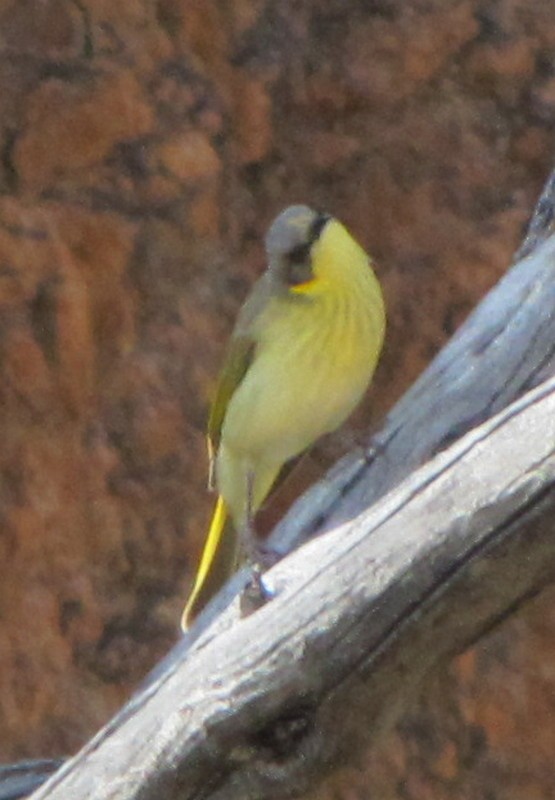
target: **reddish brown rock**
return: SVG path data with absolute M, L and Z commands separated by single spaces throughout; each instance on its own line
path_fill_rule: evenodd
M 38 51 L 45 57 L 61 60 L 78 57 L 82 49 L 83 29 L 81 15 L 78 7 L 59 0 L 12 0 L 12 2 L 3 2 L 0 14 L 0 28 L 2 32 L 3 48 L 17 57 L 26 56 L 35 57 Z
M 237 142 L 235 150 L 235 155 L 240 165 L 251 164 L 261 161 L 270 154 L 272 141 L 272 122 L 271 118 L 272 108 L 271 100 L 264 83 L 258 79 L 247 78 L 239 81 L 236 86 L 234 102 L 233 119 Z
M 198 131 L 189 131 L 164 143 L 160 148 L 159 155 L 162 166 L 173 176 L 184 182 L 198 182 L 199 180 L 213 178 L 221 172 L 221 163 L 207 136 Z
M 3 759 L 71 753 L 106 720 L 176 638 L 179 613 L 203 538 L 211 500 L 205 491 L 203 426 L 224 342 L 247 288 L 263 267 L 262 237 L 271 218 L 289 202 L 307 202 L 339 215 L 374 256 L 387 296 L 389 324 L 385 355 L 372 390 L 355 420 L 359 426 L 376 423 L 506 268 L 552 160 L 554 16 L 545 0 L 396 0 L 283 3 L 255 0 L 193 2 L 19 0 L 0 4 L 0 510 L 0 754 Z M 549 797 L 553 787 L 553 621 L 549 592 L 432 680 L 380 750 L 333 780 L 317 797 L 489 798 Z M 316 450 L 297 486 L 315 476 L 349 442 L 350 430 Z M 288 497 L 281 497 L 268 514 L 275 517 Z
M 152 109 L 145 101 L 140 85 L 131 71 L 123 71 L 97 79 L 92 77 L 75 85 L 55 79 L 45 81 L 29 99 L 25 125 L 14 150 L 14 165 L 24 189 L 41 192 L 54 182 L 80 170 L 100 164 L 117 144 L 128 139 L 144 136 L 151 131 L 154 123 Z

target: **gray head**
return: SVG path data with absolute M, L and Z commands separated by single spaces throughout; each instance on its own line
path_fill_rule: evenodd
M 269 263 L 270 272 L 280 279 L 287 285 L 291 286 L 306 282 L 312 279 L 311 260 L 311 247 L 318 239 L 331 216 L 318 212 L 304 205 L 295 205 L 287 208 L 278 215 L 270 227 L 265 240 Z

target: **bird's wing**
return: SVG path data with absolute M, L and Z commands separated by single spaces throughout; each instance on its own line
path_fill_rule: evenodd
M 267 272 L 258 281 L 241 310 L 236 323 L 219 377 L 208 421 L 207 436 L 210 467 L 209 478 L 209 488 L 214 488 L 214 462 L 220 441 L 222 428 L 229 402 L 245 376 L 253 360 L 256 347 L 256 322 L 267 306 L 272 294 L 272 286 Z
M 234 335 L 230 343 L 223 367 L 220 373 L 215 395 L 211 408 L 208 423 L 207 433 L 209 460 L 210 464 L 209 471 L 209 489 L 214 488 L 214 460 L 219 446 L 222 428 L 229 401 L 243 379 L 252 361 L 255 348 L 255 342 L 250 336 L 242 335 Z

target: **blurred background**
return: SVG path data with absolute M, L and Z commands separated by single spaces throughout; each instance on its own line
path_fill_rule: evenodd
M 373 255 L 386 297 L 390 317 L 385 354 L 367 401 L 347 430 L 320 446 L 303 467 L 305 484 L 386 412 L 508 266 L 552 163 L 555 110 L 555 9 L 545 0 L 22 0 L 0 0 L 0 760 L 71 754 L 107 720 L 178 637 L 178 622 L 209 515 L 203 430 L 222 351 L 239 305 L 264 266 L 262 239 L 269 222 L 288 203 L 305 202 L 336 214 Z M 555 592 L 549 590 L 431 680 L 381 749 L 333 778 L 317 798 L 344 800 L 372 798 L 506 800 L 552 798 L 555 784 Z

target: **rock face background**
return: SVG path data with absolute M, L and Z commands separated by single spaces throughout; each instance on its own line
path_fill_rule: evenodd
M 208 517 L 203 428 L 218 363 L 235 313 L 263 262 L 261 239 L 270 219 L 290 202 L 307 202 L 337 214 L 374 255 L 386 293 L 390 320 L 385 358 L 358 424 L 375 422 L 411 382 L 507 266 L 552 160 L 555 101 L 555 10 L 542 0 L 164 0 L 1 0 L 0 7 L 0 758 L 70 754 L 110 716 L 177 637 L 177 622 Z M 320 797 L 484 800 L 552 797 L 555 783 L 555 593 L 547 592 L 430 682 L 381 751 L 335 778 Z M 307 468 L 312 477 L 344 444 L 348 434 L 317 450 Z

